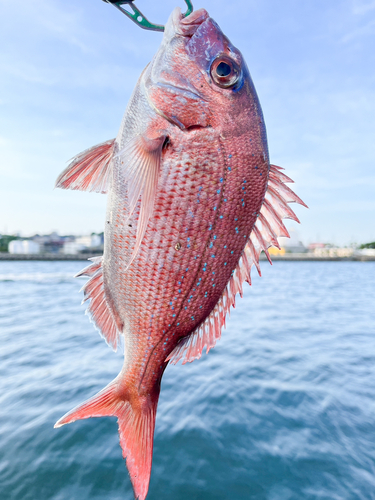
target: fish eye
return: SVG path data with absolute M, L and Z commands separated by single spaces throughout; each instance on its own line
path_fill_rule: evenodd
M 222 55 L 214 60 L 211 66 L 211 75 L 214 81 L 219 87 L 224 88 L 229 88 L 234 86 L 237 82 L 240 76 L 240 70 L 237 64 L 230 58 L 226 56 Z

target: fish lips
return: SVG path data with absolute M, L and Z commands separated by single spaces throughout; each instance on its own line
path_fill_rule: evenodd
M 195 35 L 194 34 L 201 24 L 205 22 L 209 17 L 208 12 L 204 9 L 200 9 L 191 13 L 189 16 L 185 17 L 182 15 L 180 7 L 176 7 L 171 14 L 165 27 L 164 35 L 164 39 L 170 39 L 177 35 L 189 37 Z

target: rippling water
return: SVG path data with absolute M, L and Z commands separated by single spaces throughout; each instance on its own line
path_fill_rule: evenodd
M 271 266 L 263 262 L 263 278 L 254 280 L 253 288 L 246 286 L 244 299 L 238 299 L 221 340 L 213 351 L 189 365 L 169 367 L 164 375 L 156 425 L 153 469 L 148 499 L 153 500 L 200 500 L 375 499 L 375 318 L 374 295 L 375 263 L 345 262 L 278 262 Z M 53 425 L 66 411 L 101 389 L 116 376 L 122 366 L 122 356 L 110 350 L 84 315 L 78 292 L 84 281 L 71 277 L 83 267 L 82 262 L 0 262 L 0 498 L 8 500 L 133 499 L 132 491 L 118 441 L 115 418 L 88 419 L 55 430 Z

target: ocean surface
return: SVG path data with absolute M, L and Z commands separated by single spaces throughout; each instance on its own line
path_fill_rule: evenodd
M 263 262 L 263 278 L 254 278 L 252 288 L 246 285 L 243 299 L 238 298 L 221 340 L 211 352 L 191 364 L 168 367 L 164 375 L 156 424 L 153 467 L 148 500 L 244 500 L 375 499 L 375 262 L 277 262 L 272 267 Z M 122 355 L 111 351 L 85 315 L 79 291 L 85 280 L 71 277 L 86 264 L 81 262 L 0 262 L 0 500 L 133 500 L 132 490 L 119 444 L 115 418 L 88 419 L 53 430 L 54 423 L 67 411 L 101 389 L 117 375 L 122 366 Z

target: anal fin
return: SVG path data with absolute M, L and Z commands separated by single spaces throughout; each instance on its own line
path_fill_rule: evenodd
M 85 276 L 91 277 L 83 287 L 84 297 L 83 302 L 90 300 L 90 303 L 86 313 L 90 315 L 92 320 L 99 331 L 109 345 L 116 351 L 117 349 L 120 336 L 120 332 L 113 315 L 109 307 L 104 288 L 102 266 L 102 257 L 92 258 L 93 263 L 76 275 L 76 277 Z

